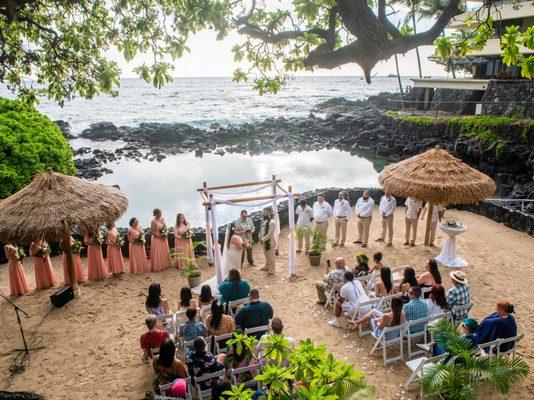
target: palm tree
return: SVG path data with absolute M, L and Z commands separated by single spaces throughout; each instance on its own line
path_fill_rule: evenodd
M 451 355 L 451 361 L 435 364 L 424 369 L 420 380 L 423 392 L 425 395 L 438 394 L 445 400 L 475 400 L 479 389 L 484 385 L 489 385 L 501 394 L 507 394 L 512 386 L 528 375 L 529 367 L 525 361 L 519 357 L 512 360 L 505 358 L 483 358 L 474 354 L 472 342 L 458 333 L 452 322 L 446 319 L 441 319 L 430 329 L 434 335 L 435 341 Z

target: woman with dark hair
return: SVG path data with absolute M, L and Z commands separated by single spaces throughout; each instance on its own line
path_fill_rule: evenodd
M 180 267 L 184 266 L 188 262 L 195 262 L 195 256 L 192 241 L 191 227 L 184 214 L 178 213 L 176 218 L 176 222 L 173 228 L 174 230 L 174 249 L 175 253 L 179 253 L 176 256 L 175 266 Z
M 403 279 L 399 287 L 398 286 L 396 292 L 400 291 L 404 293 L 408 293 L 411 287 L 415 286 L 419 286 L 416 276 L 414 268 L 410 267 L 406 267 L 403 272 Z
M 148 314 L 161 315 L 169 313 L 169 309 L 168 302 L 165 298 L 161 296 L 161 287 L 159 283 L 151 283 L 148 289 L 148 295 L 145 302 L 146 308 Z
M 428 300 L 426 300 L 428 312 L 428 316 L 435 316 L 443 314 L 447 312 L 447 305 L 444 287 L 440 284 L 434 284 L 430 292 Z
M 162 216 L 162 211 L 157 208 L 153 210 L 154 219 L 151 222 L 151 227 L 150 262 L 152 271 L 157 272 L 162 271 L 167 269 L 169 262 L 168 229 L 165 220 Z
M 436 284 L 442 284 L 442 281 L 437 262 L 435 259 L 429 259 L 425 267 L 425 272 L 418 277 L 417 280 L 418 284 L 422 287 L 431 287 Z
M 30 248 L 30 254 L 33 259 L 36 286 L 37 290 L 48 289 L 56 285 L 57 279 L 51 261 L 49 254 L 50 247 L 46 241 L 42 240 L 38 240 L 31 243 Z M 106 276 L 104 271 L 104 276 L 95 278 L 94 276 L 89 279 L 101 279 Z M 95 257 L 93 261 L 92 266 L 99 260 Z
M 496 312 L 495 312 L 487 317 L 480 323 L 476 332 L 478 339 L 481 344 L 493 341 L 499 338 L 504 339 L 513 337 L 517 335 L 517 325 L 514 316 L 512 315 L 515 311 L 515 307 L 508 302 L 500 300 L 496 304 Z M 508 343 L 500 346 L 500 351 L 506 351 L 512 348 L 513 343 Z
M 201 288 L 201 290 L 199 298 L 199 306 L 201 307 L 209 305 L 211 305 L 214 299 L 210 285 L 204 284 Z
M 226 238 L 225 239 L 225 246 L 223 256 L 223 274 L 232 269 L 237 269 L 238 271 L 241 267 L 241 263 L 244 249 L 243 243 L 243 239 L 235 232 L 236 227 L 234 221 L 228 225 Z
M 364 276 L 369 274 L 368 258 L 366 254 L 360 253 L 356 253 L 355 258 L 356 256 L 357 264 L 353 271 L 355 277 L 359 277 Z
M 389 267 L 382 267 L 380 270 L 380 276 L 381 280 L 376 283 L 374 293 L 375 291 L 375 297 L 381 297 L 389 295 L 392 293 L 393 286 L 391 270 Z
M 184 288 L 183 286 L 180 292 L 179 307 L 180 312 L 181 311 L 185 311 L 189 308 L 198 308 L 198 304 L 197 300 L 193 299 L 192 291 L 189 287 L 185 286 Z
M 382 252 L 378 252 L 373 255 L 373 260 L 374 264 L 373 265 L 369 270 L 370 280 L 369 278 L 368 287 L 371 289 L 375 289 L 375 285 L 377 281 L 380 274 L 380 271 L 383 266 L 382 261 Z
M 350 324 L 358 326 L 366 322 L 370 322 L 372 328 L 377 338 L 385 327 L 395 327 L 405 322 L 405 315 L 402 309 L 404 304 L 401 298 L 396 297 L 391 300 L 391 309 L 388 313 L 383 313 L 377 309 L 373 309 L 363 317 L 355 321 L 349 321 Z M 386 340 L 390 340 L 399 336 L 400 330 L 396 331 L 386 333 Z
M 153 365 L 153 369 L 156 375 L 154 382 L 154 389 L 156 393 L 159 393 L 159 385 L 169 383 L 179 378 L 183 378 L 187 377 L 187 370 L 185 365 L 180 360 L 176 358 L 176 349 L 173 339 L 167 339 L 161 344 L 159 354 L 154 358 Z
M 149 272 L 145 246 L 145 234 L 143 228 L 141 227 L 137 218 L 131 218 L 127 235 L 129 243 L 129 261 L 131 274 L 141 274 Z
M 224 314 L 224 304 L 217 300 L 213 300 L 211 308 L 211 314 L 206 318 L 207 336 L 217 336 L 230 333 L 235 332 L 236 328 L 235 323 L 232 317 Z
M 103 238 L 100 233 L 100 228 L 96 226 L 92 231 L 87 233 L 84 237 L 84 242 L 87 247 L 87 275 L 89 280 L 101 280 L 107 277 L 107 272 L 103 257 L 102 248 Z
M 250 284 L 246 281 L 241 279 L 241 275 L 237 269 L 230 269 L 228 273 L 227 279 L 219 286 L 220 300 L 222 303 L 226 303 L 232 301 L 248 297 L 250 289 Z

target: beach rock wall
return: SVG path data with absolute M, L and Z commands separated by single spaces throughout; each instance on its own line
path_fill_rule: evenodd
M 482 98 L 484 114 L 499 115 L 504 115 L 508 110 L 512 111 L 511 107 L 520 106 L 515 110 L 525 118 L 534 118 L 534 80 L 491 80 Z

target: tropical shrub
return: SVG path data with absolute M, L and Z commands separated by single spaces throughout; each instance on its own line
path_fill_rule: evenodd
M 5 198 L 27 185 L 33 178 L 36 172 L 40 171 L 44 172 L 50 166 L 54 171 L 73 175 L 75 169 L 72 159 L 72 153 L 68 143 L 57 126 L 46 116 L 40 113 L 32 107 L 17 101 L 0 98 L 0 198 Z

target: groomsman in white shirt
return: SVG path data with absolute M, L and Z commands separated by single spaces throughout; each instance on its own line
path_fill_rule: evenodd
M 339 245 L 340 247 L 344 247 L 346 238 L 347 224 L 348 220 L 350 219 L 352 214 L 350 205 L 347 199 L 348 196 L 346 191 L 340 191 L 337 198 L 334 203 L 333 213 L 335 217 L 335 242 L 334 247 Z
M 375 203 L 373 199 L 369 196 L 370 194 L 368 190 L 364 191 L 362 196 L 357 202 L 355 208 L 358 219 L 357 221 L 358 235 L 358 239 L 353 243 L 361 243 L 363 247 L 367 247 L 369 235 L 369 231 L 372 218 L 372 214 Z
M 442 216 L 443 218 L 444 211 L 443 207 L 439 204 L 434 204 L 432 211 L 431 224 L 431 228 L 429 242 L 429 246 L 433 247 L 434 245 L 435 236 L 437 227 L 438 221 L 441 222 Z M 421 220 L 424 220 L 429 207 L 428 203 L 426 203 L 422 210 L 421 216 Z
M 313 214 L 314 224 L 313 229 L 318 231 L 326 237 L 327 237 L 328 226 L 329 226 L 328 218 L 333 215 L 333 211 L 331 206 L 326 202 L 322 193 L 317 195 L 317 201 L 313 205 Z M 326 249 L 325 248 L 324 244 L 321 249 L 322 250 Z
M 303 234 L 298 237 L 296 253 L 302 252 L 303 239 L 305 243 L 305 248 L 306 254 L 309 250 L 310 246 L 310 242 L 311 222 L 313 219 L 313 211 L 311 207 L 307 204 L 306 200 L 301 200 L 299 205 L 296 209 L 296 215 L 298 216 L 297 223 L 297 227 L 299 227 Z
M 405 234 L 405 241 L 404 245 L 409 245 L 413 247 L 415 244 L 417 233 L 418 219 L 420 215 L 423 204 L 422 201 L 413 199 L 408 197 L 405 202 L 406 209 L 405 216 L 406 229 Z
M 379 209 L 382 219 L 382 230 L 381 237 L 375 241 L 379 242 L 383 242 L 386 237 L 386 232 L 388 235 L 388 239 L 387 246 L 390 247 L 392 246 L 393 232 L 393 226 L 394 212 L 396 208 L 396 199 L 392 196 L 390 192 L 386 191 L 384 196 L 380 199 Z

